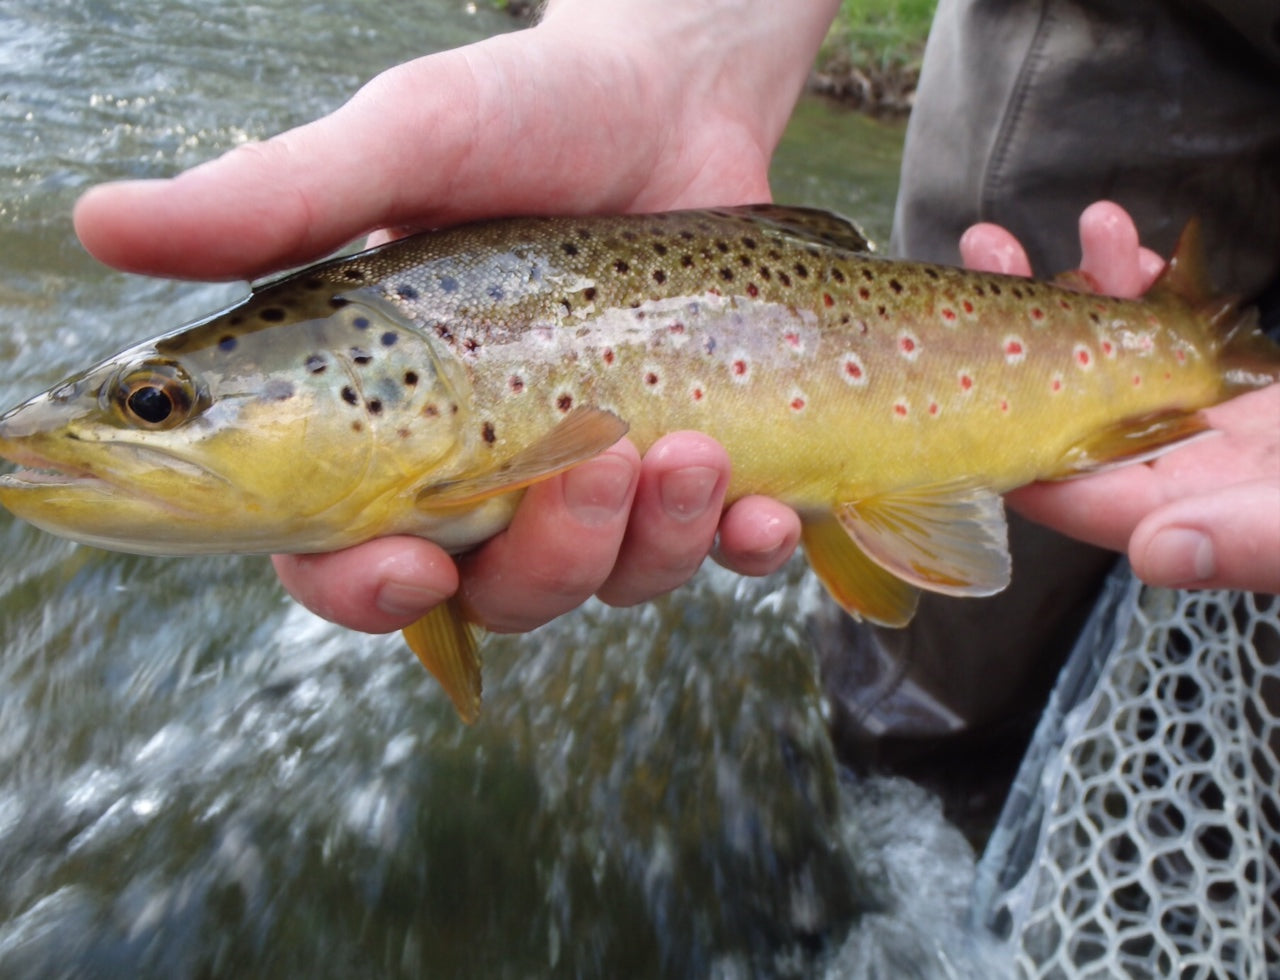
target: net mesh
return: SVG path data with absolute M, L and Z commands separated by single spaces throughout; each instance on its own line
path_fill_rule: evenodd
M 1123 568 L 1113 578 L 1060 680 L 978 870 L 976 905 L 984 927 L 1005 943 L 1018 976 L 1032 978 L 1175 977 L 1280 978 L 1280 598 L 1225 592 L 1176 592 L 1143 587 Z

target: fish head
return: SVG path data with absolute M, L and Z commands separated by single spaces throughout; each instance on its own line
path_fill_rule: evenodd
M 370 296 L 291 303 L 268 291 L 208 320 L 121 353 L 51 388 L 0 416 L 0 454 L 20 468 L 0 479 L 0 502 L 17 516 L 47 531 L 92 545 L 144 554 L 244 553 L 326 551 L 400 529 L 424 475 L 443 469 L 464 449 L 458 409 L 464 379 L 441 363 L 427 338 L 393 309 Z

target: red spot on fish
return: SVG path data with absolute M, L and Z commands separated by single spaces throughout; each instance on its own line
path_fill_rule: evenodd
M 866 378 L 864 366 L 856 354 L 847 354 L 843 360 L 842 375 L 846 382 L 853 385 L 860 385 L 865 384 Z
M 944 321 L 951 323 L 957 319 L 957 315 L 955 311 L 950 308 L 944 307 L 941 311 L 941 315 Z
M 556 405 L 559 410 L 566 413 L 572 408 L 573 402 L 572 394 L 562 393 L 557 398 Z
M 509 387 L 511 391 L 516 394 L 522 393 L 525 387 L 525 383 L 521 377 L 517 375 L 512 375 L 509 379 Z
M 914 335 L 904 332 L 899 335 L 898 342 L 899 349 L 902 355 L 909 360 L 914 361 L 919 353 L 920 347 L 918 339 Z
M 966 314 L 973 314 L 975 309 L 974 305 L 970 300 L 965 300 L 962 304 L 962 308 Z
M 606 348 L 602 353 L 602 359 L 606 365 L 613 365 L 616 356 L 614 351 L 610 348 Z
M 1180 348 L 1174 352 L 1175 359 L 1180 363 L 1185 363 L 1187 359 L 1186 351 Z
M 1132 379 L 1132 384 L 1136 387 L 1142 385 L 1142 377 L 1139 375 L 1134 375 Z
M 959 377 L 959 383 L 962 390 L 966 392 L 971 391 L 974 385 L 973 377 L 966 373 L 961 373 Z
M 800 411 L 804 409 L 806 402 L 802 397 L 796 396 L 798 397 L 793 397 L 790 403 L 790 408 L 795 411 Z
M 668 331 L 673 334 L 684 334 L 686 330 L 685 325 L 681 322 L 675 322 L 668 327 Z
M 905 400 L 898 400 L 893 407 L 893 411 L 896 417 L 901 418 L 907 417 L 909 410 L 908 405 Z
M 1101 348 L 1104 355 L 1108 357 L 1114 356 L 1115 349 L 1113 344 L 1109 341 L 1104 340 L 1101 344 Z
M 1063 310 L 1068 311 L 1072 310 L 1072 305 L 1069 300 L 1061 297 L 1058 301 L 1059 305 Z
M 1030 311 L 1030 315 L 1033 320 L 1040 321 L 1044 319 L 1045 315 L 1044 311 L 1040 308 L 1034 306 Z
M 858 295 L 861 300 L 868 301 L 870 298 L 870 290 L 864 286 L 858 289 Z
M 1025 348 L 1021 339 L 1015 336 L 1005 337 L 1004 346 L 1004 352 L 1008 363 L 1013 364 L 1019 363 L 1024 359 L 1025 353 Z
M 800 349 L 801 343 L 799 334 L 795 332 L 787 332 L 784 336 L 784 340 L 787 345 L 794 349 Z
M 651 371 L 646 373 L 645 378 L 645 383 L 651 386 L 655 385 L 659 382 L 659 377 L 656 372 Z
M 834 299 L 830 294 L 824 293 L 823 298 L 824 305 L 828 308 L 834 306 Z
M 1056 393 L 1061 391 L 1063 386 L 1062 378 L 1055 376 L 1051 382 L 1051 390 Z
M 1007 413 L 1009 410 L 1009 402 L 1005 399 L 1000 400 L 1000 409 L 1002 413 Z
M 704 390 L 700 387 L 694 387 L 692 390 L 692 397 L 695 402 L 699 402 L 703 400 L 705 396 Z
M 752 298 L 758 297 L 759 291 L 758 287 L 753 283 L 748 283 L 746 290 L 748 295 Z
M 1077 345 L 1074 350 L 1074 354 L 1076 362 L 1082 368 L 1089 368 L 1092 364 L 1092 356 L 1089 350 L 1085 347 L 1081 345 Z
M 747 363 L 743 360 L 735 360 L 732 365 L 731 369 L 733 374 L 740 377 L 746 375 L 748 368 Z
M 929 414 L 936 417 L 940 411 L 940 407 L 936 401 L 931 401 L 928 407 Z

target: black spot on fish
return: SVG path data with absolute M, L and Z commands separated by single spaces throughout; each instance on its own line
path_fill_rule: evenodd
M 665 271 L 661 269 L 656 269 L 652 274 L 655 282 L 660 285 L 665 283 L 667 277 Z
M 352 322 L 356 329 L 364 331 L 370 327 L 370 320 L 366 317 L 362 316 L 356 316 Z
M 463 344 L 465 351 L 470 354 L 475 354 L 480 347 L 480 342 L 473 337 L 467 337 Z
M 349 300 L 340 296 L 331 296 L 328 302 L 330 307 L 336 310 L 344 307 L 349 304 Z
M 589 240 L 592 236 L 590 230 L 584 227 L 577 227 L 575 232 L 579 239 L 585 241 Z
M 679 232 L 679 237 L 684 240 L 688 241 L 692 240 L 696 237 L 693 232 L 686 229 Z
M 757 243 L 755 239 L 749 236 L 742 239 L 742 243 L 744 247 L 750 250 L 753 250 L 757 248 Z
M 453 340 L 453 335 L 448 326 L 442 323 L 438 323 L 435 327 L 436 332 L 438 337 L 443 340 L 451 343 Z
M 455 403 L 450 404 L 450 415 L 457 415 L 459 410 L 459 406 Z
M 590 302 L 595 300 L 597 293 L 596 287 L 587 287 L 583 292 L 583 296 L 586 301 Z
M 512 375 L 509 379 L 509 387 L 512 392 L 516 394 L 523 393 L 525 386 L 524 380 L 519 375 Z
M 458 290 L 459 286 L 457 279 L 450 276 L 442 276 L 439 280 L 439 284 L 442 291 L 448 294 L 452 294 Z
M 244 324 L 244 316 L 236 314 L 229 317 L 227 322 L 231 326 L 238 326 Z
M 792 281 L 788 274 L 784 272 L 778 272 L 778 281 L 785 287 L 791 287 Z
M 502 301 L 505 297 L 504 290 L 499 286 L 494 285 L 488 288 L 486 292 L 489 298 L 494 301 Z
M 394 346 L 397 342 L 398 336 L 394 331 L 386 331 L 381 335 L 380 340 L 383 346 L 388 347 Z
M 722 240 L 716 240 L 714 244 L 717 249 L 722 253 L 727 254 L 730 249 L 728 243 Z
M 571 313 L 572 309 L 570 301 L 566 298 L 561 298 L 560 303 L 563 308 L 565 314 Z
M 429 404 L 423 407 L 422 414 L 425 417 L 432 418 L 436 417 L 440 414 L 438 407 L 434 404 Z
M 993 295 L 998 296 L 1002 294 L 1002 291 L 999 285 L 995 283 L 990 283 L 990 289 Z
M 358 402 L 358 398 L 357 394 L 353 388 L 349 386 L 344 386 L 341 391 L 341 397 L 348 405 L 356 405 Z
M 890 287 L 895 294 L 901 294 L 904 288 L 902 283 L 895 278 L 889 280 Z
M 680 261 L 683 268 L 691 268 L 694 264 L 694 258 L 688 254 L 682 254 Z
M 558 396 L 556 402 L 557 408 L 562 412 L 567 412 L 572 408 L 573 402 L 572 395 L 565 393 Z
M 401 284 L 396 287 L 396 294 L 402 299 L 409 301 L 413 301 L 419 299 L 419 294 L 416 288 L 411 285 L 407 284 Z
M 218 344 L 219 349 L 224 352 L 229 352 L 235 349 L 237 345 L 237 338 L 231 335 L 227 335 L 219 339 Z
M 715 337 L 707 337 L 703 344 L 703 348 L 706 354 L 710 355 L 714 353 L 717 346 L 717 342 Z
M 493 425 L 491 421 L 484 421 L 482 428 L 482 436 L 485 442 L 491 445 L 496 441 L 496 433 Z
M 381 414 L 383 407 L 382 400 L 374 398 L 376 399 L 370 399 L 367 403 L 367 408 L 370 413 L 376 415 Z
M 830 272 L 830 278 L 838 284 L 844 284 L 846 281 L 846 277 L 842 270 L 838 268 L 832 268 Z
M 361 366 L 369 364 L 372 360 L 372 356 L 366 351 L 362 349 L 353 347 L 350 350 L 354 363 Z
M 870 268 L 864 267 L 861 271 L 862 277 L 868 282 L 874 281 L 875 277 L 875 273 Z
M 630 268 L 628 263 L 621 259 L 619 259 L 614 261 L 614 268 L 617 273 L 621 274 L 625 274 L 629 272 Z
M 721 279 L 727 282 L 731 282 L 734 278 L 734 274 L 733 270 L 727 267 L 719 269 L 719 275 Z
M 322 355 L 313 353 L 307 357 L 304 363 L 305 368 L 309 373 L 317 375 L 322 373 L 326 370 L 327 364 L 326 360 Z
M 561 245 L 562 251 L 569 256 L 575 256 L 579 254 L 579 249 L 576 243 L 570 242 L 563 242 Z
M 668 246 L 661 242 L 657 242 L 652 246 L 655 253 L 659 256 L 665 256 L 668 252 Z
M 760 276 L 766 281 L 772 280 L 772 272 L 770 268 L 764 264 L 759 267 Z
M 1011 292 L 1014 297 L 1018 299 L 1024 298 L 1023 290 L 1016 286 L 1011 287 Z
M 797 276 L 801 278 L 807 278 L 809 274 L 808 268 L 802 263 L 795 263 L 794 270 Z
M 405 384 L 410 387 L 416 386 L 419 380 L 418 374 L 414 371 L 410 370 L 405 372 L 404 379 Z
M 343 270 L 344 279 L 354 282 L 362 282 L 366 279 L 363 271 L 354 267 L 349 267 Z
M 939 279 L 939 273 L 934 269 L 930 267 L 925 267 L 923 271 L 929 277 L 935 281 Z
M 259 313 L 259 317 L 266 322 L 276 323 L 282 322 L 286 316 L 286 311 L 280 307 L 269 307 L 264 309 Z

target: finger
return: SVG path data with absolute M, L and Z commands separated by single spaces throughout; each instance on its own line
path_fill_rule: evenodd
M 714 555 L 717 562 L 734 571 L 746 575 L 767 575 L 781 568 L 793 554 L 800 540 L 801 526 L 799 517 L 795 511 L 778 501 L 763 496 L 749 496 L 736 501 L 721 518 L 719 539 Z
M 1079 540 L 1119 552 L 1124 552 L 1139 521 L 1156 506 L 1164 502 L 1161 480 L 1148 466 L 1137 465 L 1090 475 L 1084 479 L 1061 482 L 1035 483 L 1010 492 L 1006 498 L 1008 504 L 1025 517 Z
M 604 601 L 619 606 L 632 605 L 665 593 L 688 581 L 701 564 L 714 543 L 730 472 L 730 460 L 724 449 L 712 439 L 694 432 L 678 432 L 660 438 L 645 455 L 628 529 L 614 569 L 597 595 Z
M 1228 588 L 1280 593 L 1280 485 L 1271 480 L 1257 480 L 1235 485 L 1210 493 L 1178 500 L 1154 511 L 1136 527 L 1128 553 L 1137 576 L 1152 585 L 1187 588 Z
M 387 537 L 333 553 L 272 556 L 280 581 L 294 598 L 318 615 L 349 628 L 376 633 L 387 632 L 404 627 L 453 594 L 458 586 L 457 570 L 451 558 L 437 546 L 417 537 Z
M 1137 228 L 1127 211 L 1113 202 L 1101 201 L 1091 205 L 1080 215 L 1079 226 L 1082 254 L 1080 268 L 1098 284 L 1100 291 L 1109 295 L 1132 298 L 1141 295 L 1150 285 L 1163 267 L 1163 260 L 1153 252 L 1140 247 Z
M 1030 262 L 1022 246 L 1012 234 L 1002 227 L 991 223 L 979 223 L 970 227 L 961 237 L 960 250 L 963 264 L 972 270 L 1023 276 L 1031 275 Z
M 640 471 L 640 456 L 631 443 L 625 439 L 610 450 L 558 476 L 534 485 L 525 495 L 509 527 L 474 552 L 458 560 L 462 576 L 459 597 L 469 618 L 494 632 L 514 632 L 530 630 L 581 604 L 601 587 L 611 573 L 624 537 Z

